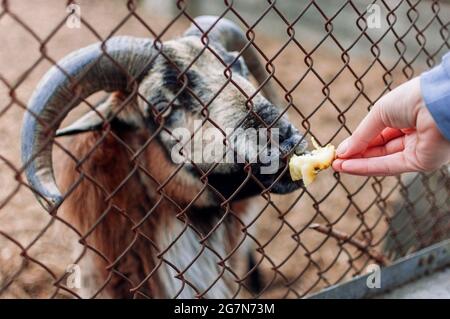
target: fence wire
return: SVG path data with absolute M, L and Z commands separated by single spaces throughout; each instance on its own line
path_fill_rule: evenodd
M 4 47 L 0 49 L 0 125 L 3 139 L 0 143 L 0 170 L 2 185 L 0 196 L 0 297 L 20 297 L 60 298 L 101 297 L 134 298 L 218 297 L 235 298 L 300 298 L 363 273 L 370 264 L 389 265 L 393 260 L 447 238 L 450 230 L 450 183 L 448 166 L 429 174 L 409 174 L 399 177 L 355 177 L 324 170 L 312 186 L 283 194 L 274 194 L 276 181 L 264 182 L 249 162 L 243 163 L 238 172 L 218 173 L 221 163 L 206 167 L 195 162 L 173 163 L 164 149 L 179 119 L 196 115 L 204 126 L 226 131 L 219 120 L 242 111 L 255 127 L 273 128 L 280 124 L 282 114 L 309 140 L 312 136 L 322 145 L 337 144 L 349 135 L 377 99 L 399 84 L 436 65 L 449 47 L 449 3 L 436 1 L 372 1 L 381 11 L 384 28 L 374 32 L 368 24 L 369 8 L 357 1 L 341 1 L 332 12 L 325 2 L 293 2 L 290 12 L 281 2 L 268 0 L 256 17 L 232 1 L 216 1 L 217 23 L 229 18 L 242 28 L 246 43 L 235 49 L 231 59 L 216 46 L 209 30 L 204 30 L 194 20 L 197 14 L 209 14 L 202 10 L 202 1 L 174 1 L 171 5 L 172 18 L 156 14 L 151 1 L 95 2 L 61 2 L 42 1 L 35 7 L 26 2 L 4 0 L 1 5 L 0 26 Z M 148 81 L 139 77 L 131 90 L 82 99 L 83 110 L 72 111 L 61 127 L 69 125 L 88 111 L 94 111 L 102 120 L 96 131 L 55 138 L 53 159 L 58 185 L 64 190 L 62 203 L 43 210 L 34 196 L 43 197 L 28 183 L 24 172 L 39 154 L 22 164 L 20 160 L 20 129 L 30 96 L 45 73 L 69 52 L 100 41 L 104 55 L 111 56 L 106 50 L 106 42 L 120 34 L 153 39 L 151 49 L 155 52 L 148 64 L 161 65 L 168 69 L 159 77 L 151 77 L 156 71 L 150 68 Z M 245 67 L 237 61 L 253 50 L 265 73 L 261 82 L 254 73 L 251 86 L 235 75 Z M 257 108 L 262 93 L 277 106 L 280 114 L 267 123 Z M 201 47 L 186 50 L 181 44 L 183 33 L 192 22 Z M 83 76 L 77 75 L 69 96 L 75 102 L 83 88 Z M 147 119 L 141 124 L 130 108 L 146 105 L 150 111 L 138 113 Z M 152 92 L 173 92 L 162 108 Z M 352 29 L 352 36 L 344 36 L 339 30 L 342 16 Z M 264 22 L 283 31 L 278 37 L 261 27 Z M 99 111 L 101 105 L 111 106 L 115 116 Z M 49 133 L 57 129 L 56 122 L 45 123 Z M 193 129 L 187 146 L 201 132 Z M 125 75 L 133 77 L 122 64 L 116 63 Z M 320 24 L 311 26 L 310 14 L 315 16 Z M 64 105 L 58 114 L 65 114 L 72 105 Z M 285 166 L 279 179 L 289 174 Z M 68 22 L 81 25 L 69 29 Z M 247 68 L 256 61 L 246 59 Z

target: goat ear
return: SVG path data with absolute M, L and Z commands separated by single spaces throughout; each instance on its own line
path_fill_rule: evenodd
M 91 110 L 84 115 L 80 118 L 70 125 L 57 131 L 55 136 L 58 137 L 78 134 L 80 133 L 98 130 L 102 128 L 104 121 L 110 119 L 112 113 L 111 110 L 111 104 L 106 101 L 98 106 L 95 110 Z

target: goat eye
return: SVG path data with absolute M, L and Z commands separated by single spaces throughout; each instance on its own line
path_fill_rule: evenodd
M 247 66 L 243 57 L 241 56 L 238 61 L 240 66 L 240 70 L 241 74 L 245 77 L 247 77 L 249 76 L 249 72 Z
M 161 116 L 164 118 L 168 117 L 170 114 L 171 112 L 172 114 L 172 105 L 169 105 L 168 108 L 166 104 L 165 110 L 163 109 L 161 110 L 162 112 Z
M 248 71 L 246 64 L 242 56 L 238 56 L 240 57 L 235 61 L 236 58 L 239 54 L 239 52 L 233 51 L 234 52 L 229 52 L 229 60 L 231 60 L 227 63 L 229 64 L 234 61 L 234 63 L 231 66 L 233 70 L 237 72 L 241 75 L 245 77 L 248 77 L 249 74 Z
M 157 112 L 164 118 L 168 117 L 172 111 L 172 104 L 169 105 L 168 103 L 159 103 L 156 107 Z

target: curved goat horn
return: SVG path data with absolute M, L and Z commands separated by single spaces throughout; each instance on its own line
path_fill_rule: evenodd
M 209 30 L 207 34 L 209 40 L 220 43 L 227 51 L 241 51 L 249 42 L 244 33 L 235 23 L 225 18 L 220 18 L 217 16 L 201 16 L 194 19 L 195 23 L 199 26 L 192 24 L 184 34 L 186 36 L 202 36 Z M 258 58 L 256 51 L 253 46 L 250 45 L 241 53 L 250 71 L 260 85 L 267 79 L 268 75 L 262 64 Z M 279 98 L 270 81 L 267 81 L 262 88 L 262 90 L 266 97 L 274 103 L 279 103 Z
M 61 194 L 56 184 L 53 170 L 52 157 L 52 146 L 55 133 L 65 116 L 85 98 L 98 91 L 104 90 L 109 92 L 119 90 L 127 90 L 128 85 L 147 73 L 155 52 L 152 40 L 127 37 L 115 37 L 106 41 L 104 47 L 99 43 L 91 45 L 70 54 L 61 60 L 58 65 L 51 68 L 39 83 L 28 104 L 28 110 L 25 114 L 22 131 L 22 161 L 26 166 L 25 170 L 26 176 L 40 203 L 49 211 L 63 200 Z

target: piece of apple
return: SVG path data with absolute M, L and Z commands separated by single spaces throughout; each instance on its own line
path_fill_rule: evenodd
M 332 162 L 335 158 L 335 147 L 330 144 L 324 147 L 320 147 L 317 143 L 313 137 L 311 140 L 313 145 L 315 149 L 310 152 L 300 156 L 294 155 L 290 158 L 289 165 L 289 169 L 292 180 L 295 181 L 302 179 L 305 186 L 307 186 L 312 183 L 315 179 L 318 172 L 327 168 L 330 167 Z

